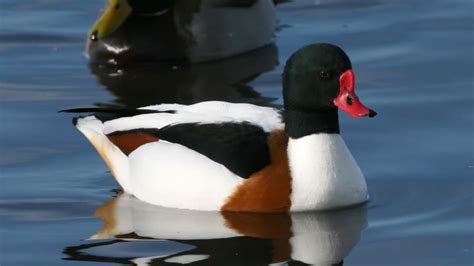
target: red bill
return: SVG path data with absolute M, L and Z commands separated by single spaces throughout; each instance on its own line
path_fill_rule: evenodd
M 350 69 L 341 74 L 339 79 L 340 85 L 340 90 L 339 94 L 333 101 L 334 105 L 344 111 L 350 116 L 355 118 L 368 116 L 369 117 L 374 117 L 377 113 L 364 105 L 360 101 L 355 93 L 355 77 L 353 71 Z

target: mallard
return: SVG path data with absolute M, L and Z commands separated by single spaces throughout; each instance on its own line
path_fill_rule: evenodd
M 164 0 L 156 1 L 134 0 L 110 0 L 105 10 L 90 31 L 87 46 L 87 54 L 92 62 L 118 64 L 125 64 L 133 62 L 156 61 L 178 61 L 199 62 L 220 59 L 249 51 L 269 44 L 273 42 L 275 27 L 275 13 L 274 6 L 271 0 Z

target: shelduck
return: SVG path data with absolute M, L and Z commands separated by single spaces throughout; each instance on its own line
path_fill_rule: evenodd
M 338 108 L 352 117 L 374 117 L 376 113 L 362 104 L 355 93 L 355 79 L 350 60 L 343 50 L 332 44 L 314 44 L 302 48 L 293 54 L 286 63 L 283 75 L 283 110 L 246 104 L 237 104 L 222 102 L 204 102 L 192 105 L 163 104 L 131 110 L 97 109 L 72 109 L 68 112 L 96 112 L 92 115 L 74 119 L 74 124 L 95 147 L 124 191 L 145 202 L 166 207 L 212 211 L 261 212 L 285 212 L 334 209 L 362 203 L 368 200 L 367 186 L 362 173 L 339 133 Z

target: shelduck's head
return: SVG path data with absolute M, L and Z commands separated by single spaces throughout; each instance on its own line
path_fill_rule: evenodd
M 339 108 L 352 117 L 374 117 L 377 113 L 363 104 L 355 93 L 355 78 L 350 59 L 342 49 L 332 44 L 313 44 L 304 47 L 295 52 L 287 61 L 283 75 L 283 95 L 287 127 L 287 132 L 302 136 L 309 133 L 339 133 L 337 114 Z M 308 127 L 307 123 L 317 123 L 316 128 L 307 132 L 295 132 L 301 131 L 301 127 Z

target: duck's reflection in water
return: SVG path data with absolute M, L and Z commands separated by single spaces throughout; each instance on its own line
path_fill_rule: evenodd
M 102 85 L 116 97 L 116 103 L 127 107 L 137 107 L 161 103 L 173 103 L 190 104 L 203 101 L 218 100 L 233 102 L 243 102 L 261 105 L 270 105 L 275 98 L 263 97 L 247 84 L 264 72 L 272 70 L 278 63 L 278 52 L 276 46 L 270 45 L 241 55 L 222 60 L 207 63 L 191 64 L 178 64 L 162 63 L 136 64 L 128 66 L 117 66 L 89 64 L 91 71 L 96 77 L 98 83 Z
M 65 248 L 64 252 L 69 256 L 68 260 L 81 260 L 146 265 L 161 265 L 169 263 L 194 263 L 200 265 L 265 265 L 274 263 L 328 265 L 342 265 L 342 261 L 359 241 L 361 232 L 367 226 L 365 205 L 337 211 L 284 214 L 262 214 L 205 212 L 164 208 L 144 203 L 127 194 L 121 194 L 97 209 L 96 214 L 103 222 L 104 226 L 90 239 L 106 241 Z

